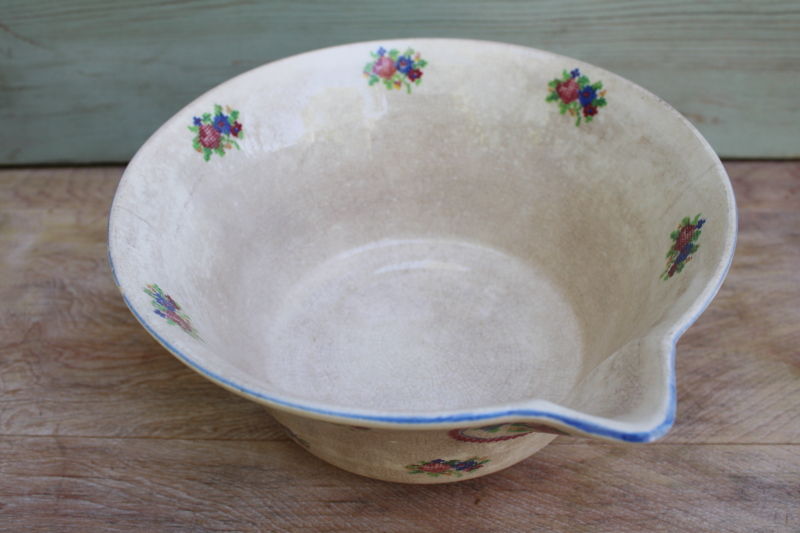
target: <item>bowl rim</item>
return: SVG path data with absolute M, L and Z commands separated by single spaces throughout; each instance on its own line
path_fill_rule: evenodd
M 127 167 L 119 183 L 110 207 L 107 230 L 108 257 L 114 280 L 128 308 L 148 333 L 173 355 L 189 367 L 214 383 L 237 394 L 268 407 L 305 417 L 345 425 L 355 424 L 373 428 L 422 430 L 449 429 L 523 421 L 539 423 L 563 430 L 572 435 L 593 437 L 605 440 L 636 443 L 653 441 L 664 435 L 674 424 L 677 400 L 675 362 L 677 341 L 705 310 L 719 291 L 732 263 L 738 234 L 738 213 L 732 185 L 722 162 L 708 142 L 682 114 L 654 94 L 628 79 L 581 60 L 531 47 L 489 40 L 416 37 L 354 42 L 307 51 L 263 64 L 231 78 L 206 91 L 169 118 L 140 148 L 129 163 L 128 169 L 144 148 L 154 141 L 163 129 L 197 100 L 244 75 L 272 64 L 323 51 L 354 46 L 381 45 L 398 42 L 410 43 L 427 42 L 467 42 L 534 52 L 592 68 L 626 83 L 632 88 L 658 101 L 684 125 L 714 162 L 714 168 L 720 175 L 728 203 L 728 238 L 712 276 L 689 307 L 657 341 L 658 354 L 666 359 L 668 370 L 664 413 L 660 421 L 647 427 L 633 422 L 621 422 L 599 416 L 591 415 L 544 400 L 532 399 L 479 408 L 444 409 L 426 415 L 415 412 L 382 412 L 368 409 L 327 406 L 321 402 L 292 400 L 280 394 L 267 394 L 237 380 L 220 374 L 195 361 L 154 329 L 127 296 L 118 276 L 113 257 L 112 231 L 116 203 L 128 171 Z

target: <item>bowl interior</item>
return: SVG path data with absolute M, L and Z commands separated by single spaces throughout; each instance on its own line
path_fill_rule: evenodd
M 648 92 L 606 71 L 560 56 L 508 45 L 453 40 L 417 40 L 350 45 L 306 54 L 261 67 L 219 86 L 183 109 L 150 139 L 127 169 L 113 205 L 109 237 L 115 273 L 126 298 L 149 328 L 191 363 L 245 393 L 334 408 L 424 413 L 501 405 L 535 398 L 592 409 L 606 382 L 589 379 L 606 362 L 619 356 L 616 371 L 643 402 L 663 402 L 671 385 L 671 362 L 660 342 L 684 324 L 725 273 L 735 231 L 732 194 L 723 169 L 708 146 L 676 112 Z M 603 85 L 591 95 L 607 102 L 588 123 L 583 99 L 561 115 L 572 81 Z M 422 74 L 418 84 L 391 57 L 402 86 L 384 82 L 391 50 L 405 55 Z M 652 344 L 652 358 L 625 354 L 643 342 Z M 606 413 L 627 412 L 618 398 Z M 558 79 L 557 100 L 546 101 Z

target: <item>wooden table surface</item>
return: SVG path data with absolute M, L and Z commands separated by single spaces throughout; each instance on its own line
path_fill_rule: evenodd
M 677 345 L 678 412 L 674 429 L 657 443 L 626 445 L 563 437 L 522 463 L 496 474 L 454 484 L 430 486 L 392 484 L 359 477 L 326 464 L 291 442 L 263 409 L 210 383 L 178 361 L 152 339 L 127 309 L 111 277 L 106 250 L 107 213 L 122 168 L 0 169 L 0 531 L 148 532 L 265 531 L 474 532 L 539 531 L 800 532 L 800 162 L 728 162 L 739 205 L 740 233 L 732 268 L 716 299 Z

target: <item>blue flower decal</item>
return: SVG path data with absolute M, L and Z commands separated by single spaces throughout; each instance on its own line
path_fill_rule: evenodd
M 686 260 L 688 256 L 692 254 L 694 250 L 694 243 L 687 243 L 681 250 L 679 254 L 675 260 L 676 263 L 680 263 Z
M 414 63 L 413 58 L 405 56 L 400 56 L 396 62 L 396 66 L 397 70 L 406 75 L 413 69 Z
M 590 85 L 585 85 L 579 92 L 579 99 L 582 106 L 587 106 L 591 105 L 593 101 L 597 98 L 597 93 L 595 89 Z
M 378 56 L 383 56 L 386 54 L 386 50 L 382 47 L 380 47 L 377 51 Z
M 471 460 L 463 461 L 455 464 L 453 467 L 456 470 L 461 471 L 465 471 L 470 472 L 477 469 L 481 466 L 476 458 Z
M 202 125 L 202 119 L 199 117 L 194 117 L 193 122 L 195 126 L 199 126 Z
M 570 76 L 573 78 L 577 78 L 580 77 L 580 72 L 578 68 L 576 68 L 570 72 Z
M 231 125 L 229 121 L 229 116 L 220 113 L 215 116 L 213 121 L 214 129 L 223 134 L 230 134 Z

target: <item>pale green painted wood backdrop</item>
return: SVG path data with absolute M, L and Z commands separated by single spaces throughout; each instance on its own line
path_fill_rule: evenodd
M 0 164 L 126 162 L 153 131 L 176 111 L 208 89 L 241 72 L 276 59 L 317 48 L 356 41 L 421 36 L 471 38 L 502 41 L 546 49 L 588 61 L 638 82 L 677 108 L 701 130 L 722 157 L 800 157 L 800 1 L 673 0 L 651 1 L 637 0 L 443 1 L 427 0 L 251 1 L 169 0 L 0 0 Z

